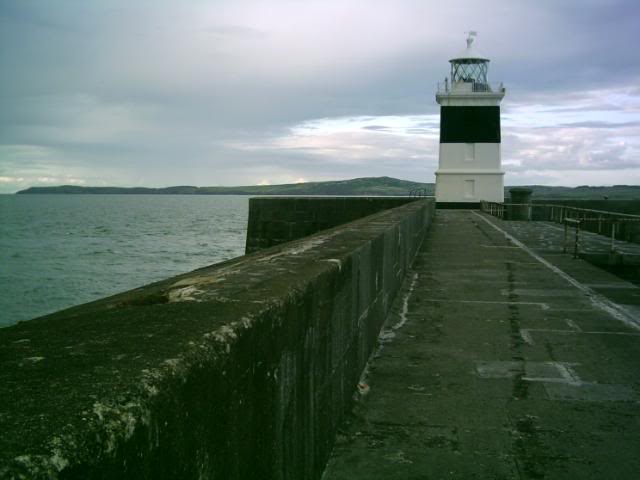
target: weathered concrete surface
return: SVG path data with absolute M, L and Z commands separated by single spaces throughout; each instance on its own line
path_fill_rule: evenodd
M 639 317 L 630 306 L 639 303 L 638 288 L 586 263 L 538 244 L 533 223 L 505 222 L 475 212 L 438 211 L 438 216 L 408 276 L 409 282 L 399 294 L 382 337 L 382 346 L 369 367 L 367 386 L 338 438 L 323 480 L 356 479 L 640 479 L 640 331 L 636 325 Z M 487 221 L 533 245 L 535 257 L 512 242 Z
M 347 223 L 381 211 L 398 207 L 417 199 L 410 197 L 252 197 L 249 201 L 249 215 L 245 253 L 251 253 L 293 240 L 305 237 L 326 229 Z
M 0 330 L 0 478 L 205 479 L 310 479 L 319 478 L 332 445 L 336 427 L 342 418 L 393 299 L 420 244 L 433 214 L 433 202 L 419 201 L 293 242 L 118 295 Z

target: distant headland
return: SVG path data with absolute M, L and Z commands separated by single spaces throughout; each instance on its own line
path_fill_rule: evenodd
M 417 190 L 428 195 L 434 195 L 434 184 L 409 181 L 386 177 L 367 177 L 347 180 L 274 185 L 232 186 L 215 186 L 207 187 L 185 186 L 176 186 L 156 188 L 140 187 L 97 187 L 69 185 L 40 187 L 31 187 L 17 192 L 17 194 L 130 194 L 175 195 L 336 195 L 355 196 L 364 195 L 405 196 Z M 636 199 L 640 200 L 640 186 L 619 185 L 603 187 L 586 186 L 570 187 L 531 185 L 534 198 L 555 199 Z M 505 187 L 506 197 L 510 187 Z

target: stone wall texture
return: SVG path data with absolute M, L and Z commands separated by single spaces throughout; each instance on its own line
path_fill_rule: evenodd
M 294 241 L 58 313 L 0 330 L 0 478 L 167 479 L 319 479 L 332 446 L 336 429 L 343 418 L 388 311 L 434 215 L 433 201 L 420 200 Z
M 251 253 L 266 248 L 310 235 L 325 229 L 333 227 L 388 209 L 397 207 L 417 199 L 410 197 L 255 197 L 250 199 L 247 237 L 245 253 Z

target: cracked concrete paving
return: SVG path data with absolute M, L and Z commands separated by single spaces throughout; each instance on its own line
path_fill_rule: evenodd
M 640 289 L 589 264 L 547 248 L 536 253 L 536 244 L 516 222 L 504 222 L 475 212 L 440 210 L 386 325 L 403 325 L 382 333 L 381 346 L 370 363 L 361 394 L 339 435 L 323 480 L 356 479 L 627 479 L 640 478 L 640 335 L 633 309 Z M 531 254 L 504 235 L 510 233 L 530 248 Z M 561 270 L 572 282 L 542 262 Z

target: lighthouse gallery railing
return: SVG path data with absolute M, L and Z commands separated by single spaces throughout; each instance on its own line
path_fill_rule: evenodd
M 455 88 L 448 82 L 438 83 L 437 90 L 437 94 L 443 94 L 458 93 L 462 94 L 469 93 L 504 93 L 505 89 L 502 82 L 485 83 L 471 82 L 462 84 L 462 86 L 455 86 Z

